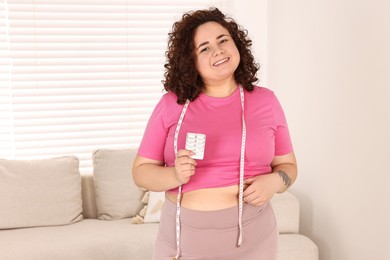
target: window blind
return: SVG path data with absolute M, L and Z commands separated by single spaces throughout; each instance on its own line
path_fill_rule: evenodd
M 216 1 L 188 0 L 184 1 L 78 0 L 0 0 L 0 52 L 1 56 L 0 83 L 0 157 L 28 159 L 52 157 L 66 155 L 76 155 L 80 160 L 81 171 L 92 171 L 91 155 L 94 150 L 104 148 L 117 149 L 134 148 L 139 145 L 148 119 L 155 105 L 163 93 L 161 81 L 163 77 L 167 36 L 174 21 L 180 19 L 182 12 L 219 5 Z

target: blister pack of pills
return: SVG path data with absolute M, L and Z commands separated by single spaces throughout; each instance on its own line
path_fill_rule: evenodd
M 185 149 L 193 151 L 195 154 L 190 158 L 201 160 L 204 158 L 204 152 L 206 139 L 206 135 L 205 134 L 191 133 L 187 133 L 186 138 L 186 142 Z

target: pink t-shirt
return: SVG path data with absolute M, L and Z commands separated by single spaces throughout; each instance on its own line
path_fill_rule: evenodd
M 184 192 L 205 188 L 230 186 L 239 183 L 239 174 L 242 127 L 241 103 L 239 89 L 238 87 L 233 94 L 225 98 L 210 97 L 203 93 L 194 101 L 190 103 L 181 127 L 178 140 L 178 150 L 184 149 L 186 132 L 206 134 L 206 142 L 203 160 L 197 160 L 195 173 L 187 184 L 183 185 L 182 190 Z M 245 156 L 245 178 L 272 172 L 270 164 L 275 156 L 288 154 L 293 150 L 285 117 L 281 106 L 273 92 L 263 87 L 255 87 L 252 92 L 245 91 L 245 120 L 247 132 Z M 183 105 L 177 104 L 177 96 L 173 93 L 165 93 L 156 106 L 150 118 L 137 154 L 146 158 L 164 162 L 166 166 L 174 166 L 175 155 L 173 145 L 174 134 Z

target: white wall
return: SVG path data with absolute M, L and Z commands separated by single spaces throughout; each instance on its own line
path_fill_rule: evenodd
M 389 191 L 390 177 L 390 0 L 319 0 L 309 1 L 299 0 L 245 1 L 231 0 L 222 2 L 224 11 L 229 13 L 248 29 L 254 44 L 255 53 L 262 66 L 261 83 L 275 91 L 284 107 L 288 120 L 299 165 L 299 177 L 292 190 L 301 200 L 301 232 L 313 239 L 319 247 L 321 260 L 390 260 L 390 195 Z
M 390 1 L 350 0 L 317 0 L 313 1 L 295 0 L 268 0 L 268 86 L 275 90 L 285 109 L 288 119 L 300 168 L 298 181 L 292 190 L 298 195 L 302 203 L 301 229 L 319 245 L 321 260 L 390 260 L 390 204 L 389 200 L 390 166 Z

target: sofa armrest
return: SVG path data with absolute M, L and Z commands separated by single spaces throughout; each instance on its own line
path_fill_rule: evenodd
M 271 201 L 271 204 L 274 210 L 276 219 L 278 226 L 280 234 L 287 233 L 299 233 L 299 226 L 300 208 L 299 210 L 300 205 L 298 200 L 296 196 L 289 192 L 285 192 L 281 194 L 275 194 Z

